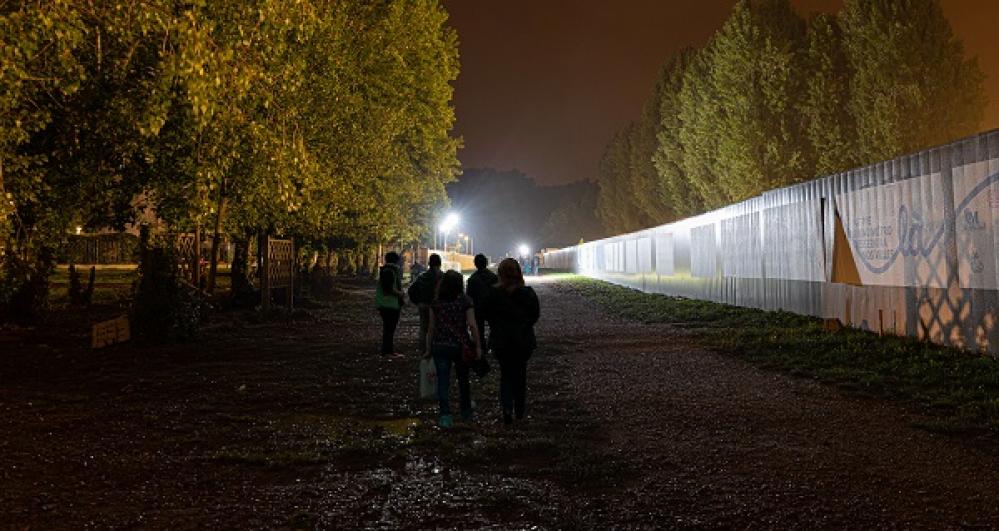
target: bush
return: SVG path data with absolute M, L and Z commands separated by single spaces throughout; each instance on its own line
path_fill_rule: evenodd
M 50 252 L 42 248 L 33 259 L 23 259 L 14 252 L 6 252 L 3 256 L 0 277 L 0 321 L 8 321 L 23 324 L 34 324 L 43 320 L 49 305 L 49 278 L 54 269 L 54 261 Z
M 96 267 L 91 266 L 90 270 L 88 284 L 86 290 L 82 286 L 79 273 L 74 264 L 70 264 L 69 269 L 69 298 L 71 306 L 84 306 L 89 307 L 91 303 L 93 294 L 96 274 Z
M 309 273 L 305 282 L 308 287 L 310 296 L 316 299 L 329 299 L 333 296 L 335 281 L 335 273 L 329 269 L 316 265 Z
M 143 249 L 139 267 L 139 278 L 135 284 L 132 314 L 132 325 L 136 336 L 142 340 L 158 342 L 192 338 L 196 335 L 205 310 L 196 289 L 181 278 L 173 250 L 169 246 Z

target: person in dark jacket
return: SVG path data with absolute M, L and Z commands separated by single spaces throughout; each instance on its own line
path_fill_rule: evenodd
M 386 355 L 394 354 L 394 336 L 399 320 L 404 298 L 404 293 L 402 287 L 402 272 L 399 266 L 400 256 L 394 252 L 390 252 L 385 255 L 385 264 L 380 268 L 378 283 L 376 289 L 376 306 L 382 319 L 383 329 L 381 348 L 381 354 Z
M 475 316 L 480 338 L 479 345 L 486 345 L 485 321 L 482 309 L 482 305 L 490 289 L 498 283 L 498 276 L 488 269 L 488 259 L 482 254 L 477 254 L 474 259 L 474 263 L 476 270 L 469 278 L 467 282 L 467 294 L 472 299 L 475 309 Z
M 526 370 L 527 362 L 537 347 L 534 329 L 541 313 L 537 296 L 533 289 L 525 286 L 523 275 L 519 264 L 516 259 L 506 258 L 498 266 L 499 283 L 490 290 L 483 304 L 483 314 L 489 325 L 489 346 L 500 365 L 500 399 L 504 423 L 512 424 L 514 414 L 518 420 L 524 418 L 526 403 Z
M 414 259 L 414 260 L 410 268 L 410 284 L 414 283 L 418 278 L 426 269 L 421 263 Z
M 412 287 L 411 293 L 418 296 L 417 300 L 411 295 L 411 301 L 418 304 L 419 321 L 418 352 L 422 354 L 426 354 L 427 341 L 426 340 L 430 316 L 430 306 L 437 297 L 437 289 L 443 274 L 441 270 L 442 261 L 440 256 L 436 254 L 431 254 L 428 260 L 429 269 L 419 276 Z

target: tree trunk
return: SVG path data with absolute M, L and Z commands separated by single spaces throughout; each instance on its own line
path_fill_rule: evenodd
M 213 294 L 216 281 L 221 228 L 224 215 L 226 191 L 226 186 L 225 179 L 223 179 L 219 192 L 214 226 L 213 231 L 213 238 L 211 248 L 210 267 L 207 285 L 207 293 Z
M 232 259 L 231 274 L 231 293 L 235 295 L 249 292 L 252 289 L 250 283 L 248 273 L 249 247 L 249 241 L 245 236 L 238 239 L 234 239 L 234 255 Z

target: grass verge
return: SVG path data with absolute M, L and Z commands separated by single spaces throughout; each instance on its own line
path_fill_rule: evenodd
M 707 347 L 768 367 L 815 379 L 874 396 L 911 401 L 925 407 L 932 418 L 917 425 L 929 430 L 947 432 L 985 432 L 999 436 L 999 361 L 990 357 L 902 337 L 881 337 L 861 330 L 846 328 L 833 333 L 825 331 L 820 320 L 786 312 L 768 312 L 696 300 L 644 293 L 604 282 L 573 275 L 564 275 L 559 279 L 565 285 L 613 312 L 650 323 L 666 323 L 696 331 Z

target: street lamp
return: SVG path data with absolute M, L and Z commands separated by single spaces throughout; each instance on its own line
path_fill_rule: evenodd
M 518 248 L 519 255 L 522 257 L 526 257 L 530 254 L 530 250 L 529 246 L 525 244 L 521 244 Z
M 474 248 L 470 245 L 474 243 L 474 241 L 469 234 L 462 233 L 457 234 L 458 239 L 464 241 L 464 245 L 462 247 L 466 254 L 474 254 Z
M 450 231 L 457 226 L 461 218 L 455 213 L 451 212 L 445 216 L 439 227 L 440 231 L 444 233 L 443 252 L 446 253 L 447 236 Z

